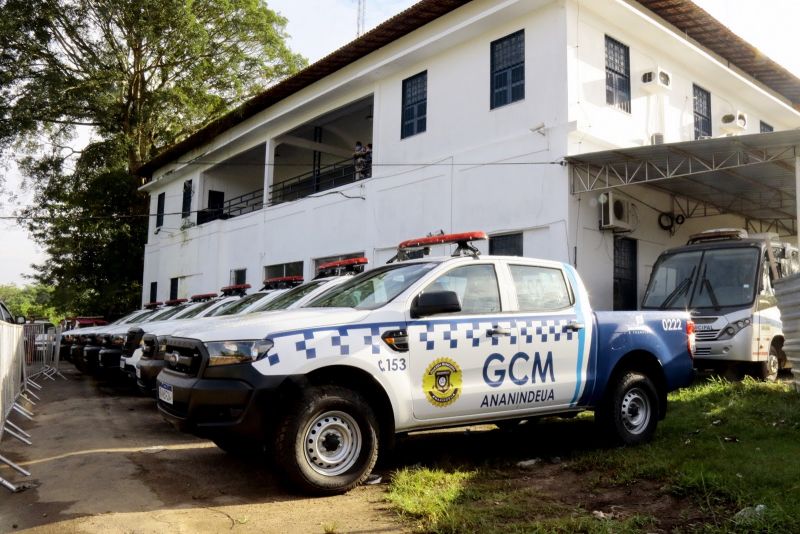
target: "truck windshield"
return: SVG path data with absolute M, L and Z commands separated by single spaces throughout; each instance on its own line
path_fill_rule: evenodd
M 306 283 L 291 289 L 287 291 L 280 296 L 257 308 L 254 312 L 281 310 L 286 309 L 323 284 L 326 280 L 319 280 Z
M 308 307 L 346 307 L 360 309 L 375 309 L 384 305 L 392 300 L 428 272 L 435 267 L 436 263 L 415 263 L 406 265 L 400 264 L 389 265 L 372 270 L 357 276 L 321 296 L 308 304 Z
M 718 310 L 723 307 L 746 306 L 753 302 L 757 285 L 760 250 L 754 247 L 738 247 L 705 250 L 678 252 L 664 256 L 658 262 L 651 276 L 643 303 L 643 308 L 678 309 L 711 308 Z

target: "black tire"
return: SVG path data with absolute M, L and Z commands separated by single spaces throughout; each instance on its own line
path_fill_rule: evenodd
M 777 380 L 778 373 L 781 366 L 780 363 L 780 356 L 776 347 L 771 345 L 767 360 L 763 362 L 759 362 L 757 365 L 757 370 L 756 377 L 764 381 L 773 382 Z
M 654 434 L 659 417 L 659 404 L 657 390 L 650 378 L 640 372 L 630 371 L 623 374 L 610 384 L 609 389 L 602 403 L 595 410 L 595 420 L 605 435 L 615 443 L 627 445 L 637 445 L 650 441 Z
M 320 495 L 327 495 L 344 493 L 365 481 L 376 463 L 378 455 L 378 424 L 374 414 L 367 401 L 359 393 L 340 386 L 328 385 L 306 388 L 302 395 L 283 415 L 278 425 L 275 440 L 275 456 L 279 468 L 293 485 L 302 491 Z M 325 458 L 324 453 L 331 453 Z

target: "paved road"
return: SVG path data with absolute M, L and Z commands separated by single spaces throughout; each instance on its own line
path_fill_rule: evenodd
M 6 436 L 0 445 L 0 452 L 31 470 L 34 487 L 17 494 L 0 494 L 0 533 L 32 528 L 34 532 L 230 532 L 325 532 L 392 532 L 402 530 L 384 500 L 385 486 L 360 487 L 344 496 L 310 499 L 287 492 L 267 468 L 226 455 L 211 443 L 177 432 L 159 417 L 153 400 L 137 395 L 131 387 L 82 375 L 66 362 L 62 366 L 69 381 L 45 382 L 34 422 L 21 424 L 33 437 L 34 445 L 30 447 Z M 19 482 L 25 479 L 3 466 L 0 476 Z

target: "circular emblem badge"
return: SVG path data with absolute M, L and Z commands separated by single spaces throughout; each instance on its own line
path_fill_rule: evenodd
M 426 370 L 422 381 L 423 391 L 427 400 L 434 406 L 439 407 L 445 407 L 454 403 L 460 395 L 462 387 L 462 373 L 460 368 L 456 362 L 448 358 L 439 358 L 431 363 Z

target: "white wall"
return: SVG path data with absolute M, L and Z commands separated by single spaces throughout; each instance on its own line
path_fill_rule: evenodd
M 766 121 L 778 131 L 800 126 L 800 114 L 780 98 L 758 84 L 728 68 L 714 57 L 657 22 L 652 16 L 622 0 L 566 0 L 568 36 L 569 78 L 569 119 L 576 122 L 578 132 L 585 138 L 606 148 L 636 146 L 650 143 L 650 136 L 657 132 L 665 134 L 665 143 L 694 140 L 693 83 L 711 92 L 712 136 L 724 135 L 720 128 L 721 116 L 741 110 L 750 115 L 745 133 L 759 133 L 759 121 Z M 631 114 L 606 104 L 605 83 L 605 35 L 628 46 L 630 51 L 631 99 Z M 672 89 L 660 95 L 653 95 L 644 90 L 641 83 L 642 73 L 660 66 L 672 74 Z M 570 153 L 587 152 L 578 142 L 570 147 Z

